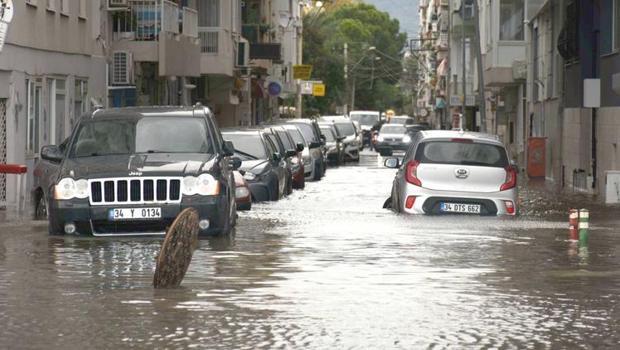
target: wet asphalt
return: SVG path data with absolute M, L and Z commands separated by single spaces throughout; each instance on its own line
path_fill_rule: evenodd
M 48 237 L 45 222 L 5 222 L 0 225 L 0 349 L 91 349 L 152 348 L 265 349 L 315 349 L 570 348 L 596 349 L 620 347 L 620 220 L 619 209 L 602 207 L 577 196 L 563 197 L 542 185 L 522 189 L 522 215 L 515 219 L 459 216 L 437 217 L 405 217 L 381 208 L 390 191 L 394 170 L 384 168 L 376 154 L 365 152 L 359 164 L 329 169 L 326 178 L 278 202 L 254 205 L 252 212 L 241 213 L 235 234 L 202 240 L 180 289 L 153 290 L 151 283 L 161 240 L 141 238 Z M 566 208 L 577 205 L 593 207 L 589 246 L 585 248 L 568 241 Z

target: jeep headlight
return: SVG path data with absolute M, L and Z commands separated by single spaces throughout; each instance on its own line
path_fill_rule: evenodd
M 68 200 L 72 199 L 77 198 L 81 199 L 88 198 L 89 194 L 88 187 L 88 180 L 82 179 L 76 181 L 71 178 L 62 178 L 55 187 L 54 192 L 54 198 L 58 200 Z
M 377 138 L 377 141 L 382 142 L 384 141 L 383 135 L 382 137 L 380 134 Z
M 402 140 L 405 143 L 410 143 L 411 141 L 411 137 L 409 135 L 405 135 Z
M 251 181 L 255 180 L 257 176 L 255 174 L 248 171 L 247 170 L 243 176 L 243 178 L 247 181 Z
M 191 196 L 196 195 L 201 195 L 205 196 L 210 195 L 218 195 L 220 190 L 219 182 L 210 174 L 202 174 L 198 177 L 192 176 L 187 176 L 183 178 L 183 195 Z

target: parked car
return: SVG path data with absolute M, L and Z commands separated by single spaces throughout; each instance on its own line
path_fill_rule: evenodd
M 362 131 L 362 138 L 363 146 L 367 145 L 371 148 L 371 140 L 372 138 L 371 131 L 374 126 L 381 121 L 381 113 L 377 111 L 351 111 L 349 114 L 349 118 L 353 121 L 358 122 Z
M 285 164 L 286 174 L 285 196 L 291 194 L 293 190 L 293 174 L 299 170 L 299 164 L 294 164 L 293 160 L 298 155 L 294 145 L 289 145 L 288 140 L 288 135 L 282 127 L 276 126 L 264 126 L 265 135 L 275 144 L 281 158 Z
M 504 215 L 513 216 L 518 213 L 517 202 L 517 171 L 504 145 L 494 136 L 486 134 L 457 131 L 447 131 L 434 130 L 419 132 L 404 157 L 402 163 L 396 158 L 385 159 L 385 165 L 390 168 L 398 168 L 392 187 L 389 206 L 398 212 L 413 214 L 449 214 L 453 213 L 483 215 Z
M 275 144 L 266 136 L 264 131 L 260 129 L 225 129 L 222 133 L 224 140 L 231 141 L 234 145 L 234 155 L 240 158 L 241 162 L 239 170 L 248 184 L 254 202 L 271 201 L 277 201 L 285 195 L 286 191 L 286 178 L 287 174 L 286 165 L 280 155 L 279 150 Z
M 342 139 L 337 136 L 333 126 L 329 124 L 320 125 L 321 132 L 324 136 L 326 141 L 326 158 L 329 163 L 334 165 L 338 165 L 343 164 L 344 160 L 344 148 L 341 142 Z
M 301 189 L 305 188 L 305 166 L 303 160 L 303 153 L 307 146 L 302 134 L 300 130 L 296 126 L 287 124 L 282 124 L 281 127 L 285 129 L 289 136 L 297 152 L 297 158 L 293 158 L 293 163 L 299 165 L 298 169 L 293 175 L 293 189 Z
M 79 120 L 64 148 L 52 145 L 41 148 L 42 162 L 55 163 L 46 173 L 45 166 L 37 166 L 36 186 L 32 191 L 43 198 L 48 216 L 50 234 L 84 234 L 100 236 L 145 235 L 163 235 L 181 210 L 193 206 L 199 213 L 200 234 L 230 233 L 236 222 L 235 187 L 233 170 L 240 163 L 231 158 L 233 145 L 223 141 L 210 110 L 199 105 L 193 108 L 164 107 L 100 109 Z
M 333 123 L 341 136 L 345 136 L 342 141 L 344 148 L 344 160 L 359 161 L 360 155 L 359 155 L 361 140 L 361 135 L 359 135 L 356 128 L 354 124 L 351 120 L 347 119 L 340 120 L 334 120 Z
M 237 209 L 239 211 L 247 211 L 251 210 L 252 202 L 252 196 L 247 182 L 243 176 L 239 171 L 234 171 L 235 189 L 235 197 Z
M 304 164 L 306 179 L 319 181 L 325 174 L 326 170 L 326 166 L 324 158 L 324 141 L 321 137 L 321 133 L 318 125 L 316 121 L 309 119 L 293 119 L 286 122 L 289 124 L 297 126 L 301 132 L 308 146 L 302 154 Z
M 394 116 L 389 119 L 388 123 L 391 124 L 411 125 L 416 124 L 416 122 L 414 118 L 409 116 L 403 115 L 399 116 Z
M 379 131 L 375 148 L 382 156 L 390 156 L 395 151 L 407 151 L 411 143 L 413 131 L 407 129 L 404 125 L 398 124 L 384 124 Z

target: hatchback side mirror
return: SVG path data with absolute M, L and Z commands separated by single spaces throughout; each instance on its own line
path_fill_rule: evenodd
M 292 157 L 297 155 L 297 151 L 295 150 L 287 150 L 285 153 L 285 155 L 287 158 Z
M 309 144 L 309 148 L 317 148 L 322 146 L 321 142 L 314 141 Z
M 384 162 L 384 166 L 388 168 L 398 168 L 400 164 L 398 163 L 400 163 L 398 158 L 387 158 Z
M 305 148 L 304 144 L 302 143 L 298 143 L 296 146 L 297 153 L 298 152 L 302 152 Z
M 275 152 L 272 155 L 272 159 L 274 162 L 278 162 L 282 160 L 282 158 L 279 153 Z
M 234 145 L 232 141 L 224 141 L 224 145 L 223 149 L 226 156 L 232 156 L 234 153 Z
M 341 142 L 347 138 L 345 136 L 341 136 L 337 138 L 338 142 Z
M 64 155 L 61 151 L 59 147 L 55 145 L 50 145 L 42 147 L 41 152 L 41 157 L 42 159 L 57 163 L 61 162 L 64 157 Z

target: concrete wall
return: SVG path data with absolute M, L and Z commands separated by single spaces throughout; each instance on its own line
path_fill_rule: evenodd
M 99 0 L 90 0 L 84 1 L 86 8 L 86 17 L 78 17 L 79 0 L 70 0 L 68 15 L 61 14 L 60 9 L 50 11 L 46 9 L 47 1 L 43 0 L 38 1 L 36 6 L 26 4 L 24 0 L 15 0 L 14 5 L 14 16 L 9 28 L 7 42 L 20 46 L 52 51 L 59 51 L 67 53 L 91 55 L 98 44 L 94 41 L 92 21 L 93 20 L 94 10 L 99 11 Z
M 562 165 L 564 168 L 564 182 L 568 188 L 573 187 L 573 171 L 577 169 L 581 169 L 585 170 L 587 175 L 591 176 L 591 119 L 591 109 L 569 108 L 564 109 L 562 144 Z M 590 188 L 590 183 L 588 183 L 588 188 Z
M 598 109 L 596 129 L 597 127 L 597 182 L 598 194 L 603 195 L 605 192 L 604 188 L 605 184 L 605 171 L 614 170 L 620 170 L 620 117 L 620 107 L 608 107 Z

